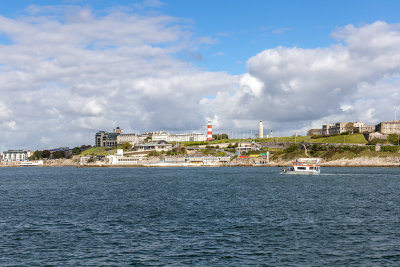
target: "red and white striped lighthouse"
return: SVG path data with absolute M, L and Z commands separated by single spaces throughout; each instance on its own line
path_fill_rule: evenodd
M 213 140 L 212 133 L 212 126 L 211 121 L 208 121 L 208 126 L 207 137 L 207 141 L 211 141 Z

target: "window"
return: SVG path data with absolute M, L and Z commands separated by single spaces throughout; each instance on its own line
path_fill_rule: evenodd
M 306 170 L 306 167 L 298 167 L 298 170 Z

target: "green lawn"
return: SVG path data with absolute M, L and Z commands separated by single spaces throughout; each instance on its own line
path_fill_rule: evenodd
M 208 142 L 206 141 L 200 141 L 184 142 L 180 142 L 185 146 L 189 146 L 206 145 L 211 145 L 209 146 L 217 145 L 223 143 L 229 143 L 233 144 L 243 142 L 251 142 L 255 140 L 256 139 L 224 139 L 220 140 L 216 140 Z
M 278 137 L 270 138 L 256 139 L 257 142 L 271 142 L 275 141 L 282 142 L 301 142 L 322 143 L 337 143 L 366 144 L 367 142 L 364 137 L 363 134 L 354 134 L 352 135 L 343 135 L 324 137 L 313 139 L 312 140 L 310 136 L 301 136 L 293 137 L 295 136 L 285 137 Z
M 298 137 L 293 136 L 289 136 L 287 137 L 276 137 L 264 138 L 260 139 L 260 138 L 255 139 L 257 143 L 258 142 L 300 142 L 307 141 L 311 138 L 308 136 L 296 136 Z
M 277 137 L 257 139 L 231 139 L 217 140 L 210 142 L 182 142 L 185 146 L 208 145 L 216 145 L 220 143 L 229 143 L 233 144 L 243 142 L 250 142 L 254 141 L 259 142 L 300 142 L 323 143 L 337 143 L 366 144 L 367 142 L 362 134 L 354 134 L 352 135 L 340 135 L 336 136 L 322 137 L 317 139 L 313 139 L 309 136 L 301 136 L 293 137 L 295 136 L 281 137 Z
M 116 149 L 111 149 L 111 150 L 104 147 L 95 147 L 82 151 L 80 155 L 83 156 L 93 155 L 94 156 L 104 156 L 116 153 Z
M 314 143 L 340 143 L 359 144 L 366 144 L 367 142 L 364 137 L 363 134 L 354 134 L 350 135 L 341 135 L 335 136 L 323 137 L 316 139 L 311 139 L 311 142 Z

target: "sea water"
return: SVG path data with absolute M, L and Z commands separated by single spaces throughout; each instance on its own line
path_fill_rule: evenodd
M 321 176 L 291 176 L 279 175 L 281 168 L 96 168 L 61 168 L 31 167 L 27 168 L 0 168 L 0 266 L 127 266 L 156 265 L 185 266 L 189 265 L 208 266 L 242 266 L 255 265 L 284 266 L 367 266 L 398 265 L 400 260 L 400 168 L 322 168 Z

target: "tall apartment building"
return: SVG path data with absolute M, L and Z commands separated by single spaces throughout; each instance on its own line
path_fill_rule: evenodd
M 124 134 L 122 129 L 119 128 L 119 127 L 115 127 L 117 128 L 113 130 L 113 132 L 100 131 L 95 134 L 95 146 L 98 147 L 114 147 L 122 144 L 126 142 L 128 142 L 132 144 L 133 145 L 137 143 L 138 139 L 137 135 L 133 133 L 129 134 Z
M 95 146 L 98 147 L 112 147 L 117 146 L 117 137 L 121 134 L 117 133 L 111 133 L 104 131 L 100 131 L 95 134 Z

